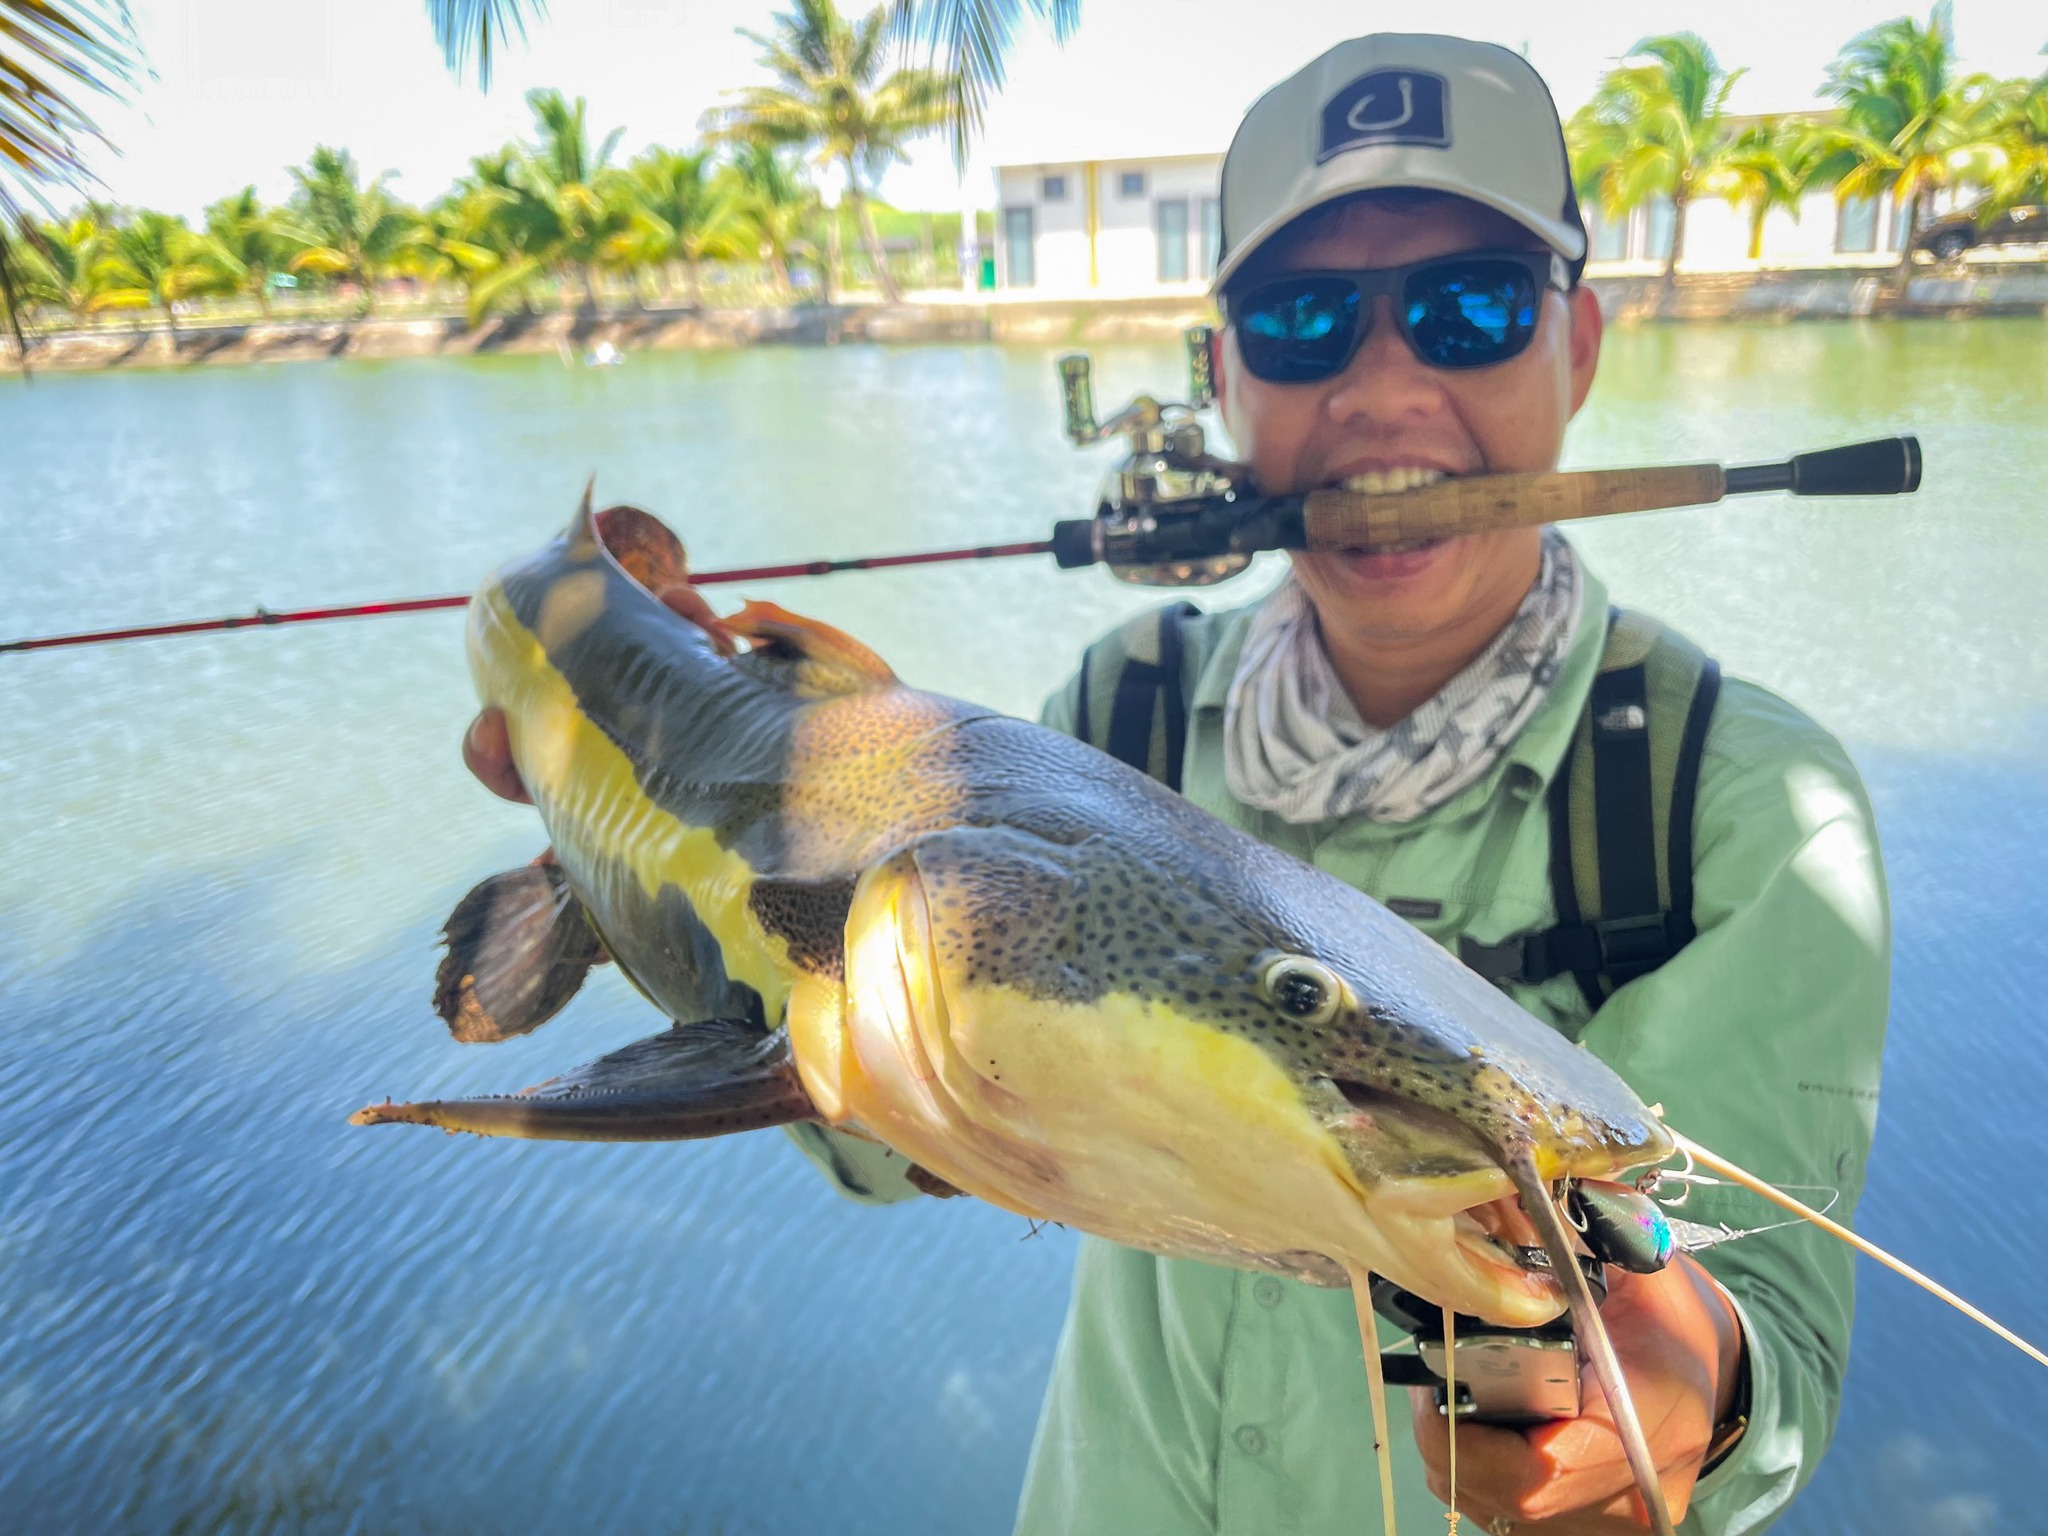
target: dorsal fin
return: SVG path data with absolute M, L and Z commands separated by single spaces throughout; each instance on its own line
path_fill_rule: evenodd
M 839 630 L 818 620 L 796 615 L 770 602 L 750 601 L 725 622 L 733 632 L 748 639 L 756 649 L 795 658 L 804 663 L 802 685 L 821 692 L 848 693 L 897 686 L 899 681 L 891 668 L 868 647 Z

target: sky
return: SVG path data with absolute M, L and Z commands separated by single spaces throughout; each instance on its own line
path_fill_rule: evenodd
M 687 144 L 725 91 L 766 80 L 741 29 L 770 30 L 774 0 L 553 0 L 551 13 L 503 54 L 489 94 L 451 78 L 434 46 L 420 0 L 134 0 L 135 21 L 152 70 L 124 104 L 102 104 L 95 115 L 120 153 L 96 152 L 89 161 L 114 199 L 196 217 L 207 202 L 252 183 L 267 200 L 281 200 L 292 187 L 287 171 L 321 142 L 350 148 L 365 173 L 392 172 L 394 191 L 418 203 L 435 198 L 480 153 L 526 133 L 531 121 L 522 94 L 540 85 L 587 97 L 595 134 L 622 126 L 621 159 L 649 143 Z M 1224 149 L 1241 112 L 1266 88 L 1342 37 L 1403 25 L 1408 11 L 1352 0 L 1082 0 L 1082 25 L 1063 47 L 1041 28 L 1028 28 L 964 179 L 943 143 L 930 140 L 886 177 L 883 194 L 902 208 L 992 207 L 992 165 L 1086 156 L 1105 159 Z M 1784 111 L 1813 103 L 1827 60 L 1856 31 L 1901 12 L 1893 0 L 1584 0 L 1536 7 L 1525 0 L 1464 0 L 1444 26 L 1528 52 L 1566 113 L 1590 95 L 1602 71 L 1641 36 L 1670 30 L 1700 31 L 1727 67 L 1748 66 L 1730 101 L 1735 112 Z M 1957 0 L 1954 22 L 1963 66 L 2010 75 L 2040 73 L 2048 16 L 2038 0 Z

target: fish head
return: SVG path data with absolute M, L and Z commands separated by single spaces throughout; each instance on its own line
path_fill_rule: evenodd
M 1669 1155 L 1663 1127 L 1608 1067 L 1520 1009 L 1401 920 L 1341 882 L 1244 838 L 1222 862 L 1189 845 L 1164 869 L 1124 838 L 1095 834 L 1061 846 L 1005 828 L 977 828 L 930 836 L 872 870 L 857 892 L 847 928 L 847 1051 L 825 1100 L 936 1175 L 986 1199 L 1157 1252 L 1273 1269 L 1330 1284 L 1369 1270 L 1456 1312 L 1519 1327 L 1546 1321 L 1564 1308 L 1556 1280 L 1522 1263 L 1520 1249 L 1543 1246 L 1518 1207 L 1509 1164 L 1535 1168 L 1543 1179 L 1617 1177 Z

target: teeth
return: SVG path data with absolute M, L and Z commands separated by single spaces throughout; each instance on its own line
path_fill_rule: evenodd
M 1344 490 L 1366 494 L 1393 494 L 1433 484 L 1444 478 L 1444 472 L 1437 468 L 1418 466 L 1400 466 L 1389 469 L 1365 471 L 1348 477 L 1342 483 Z

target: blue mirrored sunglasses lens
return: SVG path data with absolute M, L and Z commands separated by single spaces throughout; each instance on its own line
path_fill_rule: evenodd
M 1514 262 L 1481 260 L 1434 267 L 1411 275 L 1405 282 L 1402 298 L 1404 324 L 1418 356 L 1435 366 L 1450 368 L 1483 366 L 1511 358 L 1525 348 L 1536 327 L 1539 293 L 1532 273 Z
M 1357 287 L 1346 279 L 1305 278 L 1277 281 L 1253 291 L 1234 307 L 1240 351 L 1250 372 L 1258 378 L 1272 382 L 1312 382 L 1330 377 L 1342 369 L 1354 350 L 1360 309 Z

